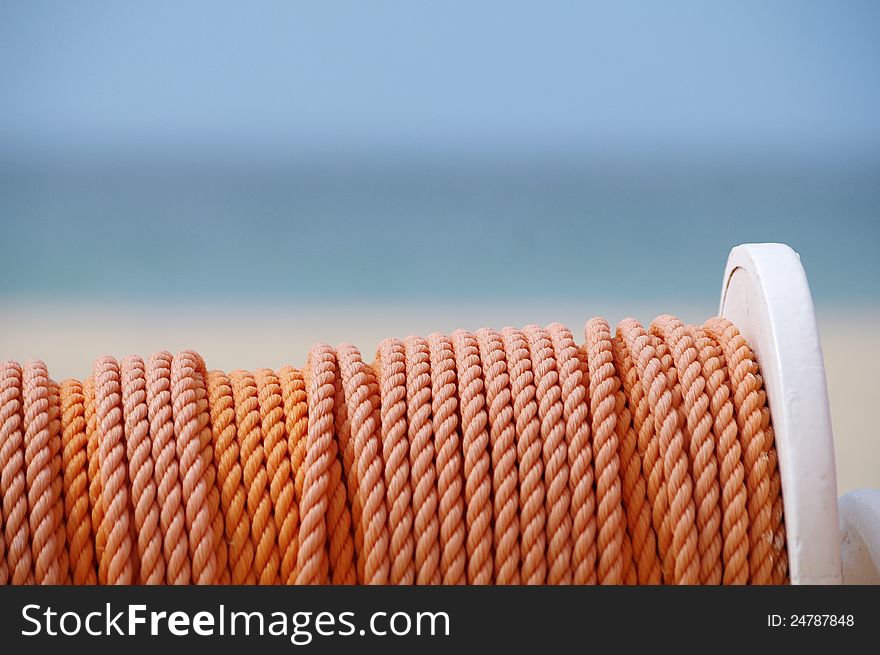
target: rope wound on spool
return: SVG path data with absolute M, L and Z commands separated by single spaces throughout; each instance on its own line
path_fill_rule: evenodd
M 99 357 L 91 378 L 54 383 L 42 362 L 0 363 L 0 584 L 161 584 L 783 584 L 789 581 L 781 487 L 769 408 L 759 367 L 751 348 L 733 324 L 719 317 L 696 327 L 664 314 L 647 327 L 627 318 L 613 330 L 601 317 L 586 322 L 583 346 L 560 324 L 384 340 L 371 364 L 350 344 L 313 346 L 304 369 L 210 372 L 194 351 L 121 360 Z

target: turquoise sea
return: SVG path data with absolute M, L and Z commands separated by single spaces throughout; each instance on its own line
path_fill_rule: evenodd
M 799 163 L 796 158 L 690 158 L 677 161 L 576 157 L 413 158 L 338 156 L 237 161 L 233 158 L 106 158 L 15 161 L 0 165 L 0 299 L 223 299 L 382 300 L 532 300 L 586 296 L 624 300 L 667 297 L 714 303 L 727 250 L 740 242 L 784 241 L 802 254 L 818 302 L 880 306 L 880 159 Z

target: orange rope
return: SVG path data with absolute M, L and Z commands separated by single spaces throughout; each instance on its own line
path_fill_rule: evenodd
M 641 326 L 633 319 L 625 319 L 621 324 L 623 337 L 634 360 L 653 424 L 650 478 L 654 478 L 654 505 L 655 529 L 658 529 L 661 561 L 674 562 L 673 566 L 665 563 L 663 573 L 665 582 L 693 584 L 698 581 L 699 565 L 697 558 L 697 540 L 693 496 L 686 451 L 678 413 L 673 404 L 672 382 L 669 375 L 669 364 Z M 655 481 L 661 476 L 663 480 L 659 484 Z
M 545 492 L 541 434 L 537 405 L 535 401 L 535 387 L 528 345 L 523 332 L 507 327 L 502 333 L 505 348 L 507 355 L 517 439 L 517 457 L 520 494 L 521 582 L 525 584 L 544 584 L 546 573 L 545 547 L 546 543 L 545 529 L 546 515 L 544 506 Z
M 254 549 L 253 572 L 260 584 L 275 584 L 280 562 L 280 557 L 276 540 L 276 531 L 266 467 L 257 385 L 252 375 L 244 371 L 235 371 L 230 374 L 237 416 L 238 443 L 245 487 L 247 491 L 247 509 L 251 522 L 251 537 Z
M 413 528 L 415 552 L 416 584 L 441 584 L 438 509 L 438 491 L 435 481 L 435 450 L 431 417 L 431 369 L 429 346 L 423 338 L 409 336 L 405 341 L 407 380 L 407 415 L 409 430 L 411 483 L 413 491 L 412 501 L 414 518 Z
M 613 380 L 616 423 L 614 436 L 617 443 L 618 473 L 618 484 L 612 484 L 612 489 L 619 486 L 621 503 L 619 515 L 623 522 L 621 548 L 622 574 L 622 583 L 628 585 L 634 585 L 638 583 L 638 573 L 634 558 L 634 548 L 631 535 L 628 529 L 627 516 L 627 509 L 630 498 L 623 491 L 624 477 L 626 473 L 623 450 L 629 446 L 631 455 L 635 447 L 635 435 L 631 429 L 632 419 L 619 376 L 613 366 L 613 338 L 610 332 L 610 327 L 602 320 L 604 331 L 602 338 L 603 350 L 606 354 L 602 360 L 606 363 L 609 352 L 611 357 L 611 368 L 614 372 Z M 613 513 L 617 514 L 616 505 L 613 505 Z
M 686 428 L 690 445 L 690 456 L 694 481 L 694 499 L 697 511 L 697 526 L 699 533 L 698 547 L 701 561 L 700 582 L 704 584 L 720 584 L 722 577 L 721 560 L 719 556 L 722 546 L 718 474 L 709 398 L 705 391 L 706 385 L 694 340 L 684 324 L 672 316 L 665 315 L 657 318 L 652 325 L 652 332 L 664 339 L 671 350 L 678 377 L 682 386 L 683 411 L 686 417 Z
M 235 404 L 229 379 L 222 371 L 210 371 L 206 379 L 211 409 L 212 436 L 215 461 L 221 492 L 221 510 L 225 518 L 225 538 L 229 545 L 228 555 L 229 559 L 230 579 L 232 584 L 254 584 L 256 579 L 253 569 L 254 549 L 250 534 L 251 523 L 246 506 L 246 492 L 244 487 L 235 419 Z
M 653 463 L 648 460 L 656 455 L 653 442 L 653 423 L 647 419 L 648 405 L 628 349 L 619 330 L 612 340 L 614 364 L 621 382 L 626 405 L 621 413 L 627 425 L 627 431 L 620 448 L 623 502 L 626 509 L 628 530 L 633 546 L 633 558 L 639 584 L 659 584 L 661 580 L 661 566 L 657 548 L 657 534 L 654 527 L 660 523 L 653 520 L 653 511 L 658 493 L 657 480 L 651 475 L 655 470 Z
M 279 378 L 269 369 L 262 369 L 256 372 L 255 378 L 257 386 L 265 453 L 266 465 L 279 549 L 281 580 L 286 583 L 295 572 L 296 562 L 296 544 L 295 539 L 298 521 L 295 509 L 295 496 L 284 418 L 283 401 Z
M 53 483 L 53 495 L 57 498 L 54 508 L 54 520 L 56 524 L 56 540 L 59 545 L 58 558 L 61 578 L 64 584 L 71 584 L 72 578 L 69 568 L 69 555 L 66 540 L 66 528 L 64 520 L 64 488 L 62 470 L 63 465 L 62 452 L 60 385 L 50 378 L 48 385 L 49 391 L 49 429 L 51 437 L 50 446 L 52 454 L 51 472 Z
M 308 401 L 305 389 L 305 383 L 301 372 L 291 367 L 283 367 L 279 372 L 285 419 L 285 428 L 287 435 L 287 443 L 290 460 L 291 479 L 293 484 L 294 496 L 290 509 L 293 533 L 291 537 L 291 546 L 295 553 L 293 567 L 284 583 L 291 584 L 295 582 L 297 570 L 296 559 L 299 548 L 299 540 L 300 506 L 302 498 L 303 470 L 302 464 L 305 458 L 306 437 L 308 425 Z
M 509 381 L 503 343 L 500 335 L 495 331 L 484 329 L 477 333 L 481 359 L 485 364 L 483 368 L 490 435 L 494 527 L 493 534 L 494 566 L 494 579 L 496 584 L 520 584 L 520 554 L 515 433 Z
M 122 392 L 125 436 L 131 486 L 140 570 L 139 580 L 141 584 L 159 584 L 165 580 L 165 563 L 162 551 L 162 536 L 159 524 L 159 516 L 152 450 L 150 439 L 146 387 L 146 372 L 144 362 L 140 357 L 131 356 L 123 359 L 121 365 Z
M 598 547 L 601 554 L 598 564 L 598 579 L 601 584 L 622 584 L 631 563 L 631 556 L 624 547 L 626 528 L 626 521 L 622 505 L 619 449 L 617 396 L 619 384 L 614 371 L 610 328 L 603 319 L 592 319 L 586 325 L 585 332 L 589 371 L 590 404 L 592 408 L 592 429 L 595 452 L 595 469 L 601 472 L 596 478 L 596 494 L 598 505 Z
M 466 559 L 472 545 L 465 546 L 466 527 L 462 475 L 462 465 L 456 380 L 456 361 L 451 340 L 444 335 L 433 334 L 428 337 L 431 371 L 431 405 L 437 480 L 439 533 L 441 555 L 440 572 L 443 584 L 456 585 L 467 582 Z
M 125 451 L 120 377 L 118 364 L 114 358 L 107 356 L 96 359 L 94 370 L 95 382 L 96 428 L 99 441 L 98 456 L 101 484 L 101 503 L 103 507 L 101 530 L 106 536 L 106 544 L 99 561 L 99 570 L 108 584 L 133 584 L 137 579 L 136 563 L 131 527 L 132 521 Z
M 596 583 L 596 566 L 597 550 L 596 541 L 597 527 L 595 514 L 596 504 L 594 485 L 593 446 L 591 442 L 590 401 L 587 391 L 588 371 L 585 370 L 586 358 L 581 358 L 570 331 L 559 323 L 548 326 L 557 364 L 566 430 L 566 441 L 568 448 L 569 476 L 569 486 L 571 494 L 572 537 L 572 582 L 579 585 Z
M 492 515 L 489 440 L 482 375 L 482 369 L 477 341 L 473 334 L 460 330 L 453 333 L 452 337 L 458 379 L 459 405 L 463 438 L 466 514 L 468 571 L 467 580 L 469 584 L 487 585 L 492 582 L 493 565 L 492 550 Z
M 213 540 L 217 566 L 217 572 L 213 582 L 217 584 L 231 584 L 231 572 L 228 565 L 228 545 L 225 539 L 225 519 L 220 506 L 220 492 L 214 455 L 213 435 L 210 420 L 210 405 L 208 397 L 207 378 L 207 370 L 201 357 L 197 355 L 199 364 L 199 369 L 196 376 L 201 405 L 204 409 L 203 413 L 206 423 L 200 434 L 201 452 L 202 465 L 205 472 L 204 483 L 208 491 L 207 504 L 210 514 L 211 535 Z
M 32 556 L 34 564 L 34 576 L 36 584 L 62 584 L 64 579 L 60 564 L 60 553 L 64 545 L 58 538 L 59 518 L 54 507 L 60 499 L 60 485 L 55 484 L 53 473 L 55 452 L 52 442 L 57 435 L 52 434 L 49 412 L 49 380 L 46 365 L 37 360 L 25 363 L 22 376 L 23 398 L 25 458 Z M 124 557 L 129 557 L 126 551 Z
M 358 584 L 785 584 L 788 576 L 783 500 L 771 418 L 760 370 L 751 349 L 733 325 L 717 318 L 695 327 L 663 314 L 646 329 L 632 318 L 612 329 L 602 318 L 587 322 L 582 345 L 560 324 L 384 340 L 369 364 L 351 344 L 313 346 L 304 369 L 209 372 L 196 352 L 97 359 L 92 377 L 55 384 L 42 362 L 0 363 L 0 584 Z
M 568 455 L 565 439 L 561 394 L 551 342 L 546 331 L 536 326 L 528 326 L 525 330 L 532 357 L 532 367 L 535 384 L 543 445 L 543 461 L 546 490 L 545 498 L 547 543 L 547 584 L 571 584 L 571 530 Z
M 381 429 L 385 467 L 384 475 L 388 513 L 390 576 L 388 581 L 392 584 L 413 584 L 415 579 L 413 529 L 412 488 L 410 480 L 409 445 L 407 430 L 406 356 L 403 343 L 396 339 L 388 339 L 380 344 L 377 355 L 377 364 L 380 380 L 380 399 Z
M 351 585 L 363 580 L 363 574 L 359 576 L 355 556 L 355 535 L 352 531 L 353 526 L 357 534 L 357 526 L 352 525 L 352 510 L 360 507 L 354 449 L 354 441 L 351 437 L 351 423 L 346 402 L 343 396 L 343 381 L 337 358 L 333 385 L 334 391 L 333 403 L 335 428 L 331 434 L 330 450 L 334 455 L 331 459 L 329 471 L 329 502 L 327 511 L 328 551 L 330 583 Z M 363 544 L 363 536 L 361 532 L 358 537 Z
M 5 523 L 3 520 L 3 515 L 2 504 L 0 504 L 0 585 L 7 585 L 9 581 L 9 572 L 8 563 L 6 560 L 5 533 Z
M 733 400 L 740 437 L 746 475 L 749 521 L 749 555 L 750 583 L 755 584 L 767 584 L 772 581 L 774 550 L 773 543 L 775 531 L 773 512 L 775 497 L 780 492 L 771 485 L 775 460 L 769 456 L 772 443 L 764 424 L 763 409 L 766 405 L 757 365 L 750 348 L 735 326 L 723 319 L 710 319 L 706 325 L 707 331 L 718 340 L 724 350 L 733 391 Z
M 723 551 L 722 564 L 724 584 L 745 584 L 748 580 L 748 522 L 745 479 L 741 447 L 738 438 L 725 360 L 722 348 L 700 328 L 693 328 L 691 332 L 698 349 L 698 355 L 706 383 L 707 394 L 710 398 L 710 408 L 713 418 L 713 432 L 715 440 L 721 490 Z
M 67 380 L 61 384 L 62 426 L 62 454 L 66 525 L 70 564 L 73 584 L 84 585 L 93 585 L 97 582 L 91 524 L 89 514 L 87 438 L 83 386 L 78 380 Z
M 147 398 L 153 456 L 155 464 L 154 476 L 157 487 L 157 499 L 160 509 L 160 524 L 163 541 L 163 553 L 166 564 L 166 583 L 176 585 L 189 584 L 191 577 L 191 565 L 189 557 L 189 546 L 174 431 L 171 388 L 171 369 L 173 359 L 169 352 L 163 352 L 152 354 L 147 363 Z
M 339 358 L 341 378 L 346 399 L 351 432 L 350 438 L 353 445 L 353 478 L 357 484 L 352 505 L 358 509 L 353 515 L 360 537 L 355 540 L 359 545 L 358 580 L 368 584 L 387 584 L 390 564 L 388 552 L 389 542 L 385 496 L 384 472 L 379 431 L 381 427 L 378 384 L 371 368 L 364 364 L 357 349 L 349 345 L 343 345 L 337 351 Z
M 216 540 L 218 535 L 214 525 L 215 509 L 220 497 L 214 497 L 212 502 L 213 477 L 209 471 L 208 464 L 213 458 L 205 456 L 204 451 L 210 448 L 210 434 L 204 378 L 199 374 L 204 368 L 201 358 L 190 351 L 183 351 L 174 358 L 171 368 L 171 392 L 173 416 L 183 503 L 184 503 L 193 581 L 197 584 L 211 584 L 217 581 L 219 570 Z
M 88 465 L 87 474 L 89 481 L 89 503 L 92 532 L 95 536 L 95 561 L 97 580 L 99 584 L 107 584 L 106 571 L 102 571 L 99 565 L 107 540 L 103 521 L 104 509 L 102 497 L 100 468 L 98 455 L 100 439 L 96 424 L 97 420 L 96 414 L 94 378 L 90 376 L 83 383 L 84 409 L 84 417 L 86 422 L 87 452 Z
M 331 474 L 331 485 L 332 489 L 330 511 L 332 524 L 336 525 L 343 516 L 343 509 L 347 508 L 351 513 L 354 531 L 354 548 L 361 556 L 356 563 L 355 574 L 357 582 L 363 583 L 365 562 L 363 557 L 364 535 L 362 523 L 362 499 L 359 494 L 356 459 L 349 405 L 345 396 L 345 386 L 342 374 L 343 362 L 353 355 L 353 346 L 342 344 L 334 351 L 339 369 L 334 381 L 335 394 L 334 399 L 334 435 L 337 446 L 337 462 L 332 463 Z M 339 529 L 336 541 L 331 536 L 331 558 L 336 562 L 346 545 L 345 534 Z M 339 483 L 345 483 L 345 496 L 341 497 Z M 336 479 L 338 473 L 340 478 Z
M 309 363 L 306 369 L 306 381 L 308 400 L 308 426 L 304 459 L 302 465 L 304 471 L 302 484 L 300 512 L 301 516 L 296 584 L 322 584 L 329 581 L 329 562 L 327 550 L 327 529 L 328 491 L 330 487 L 330 469 L 337 456 L 333 435 L 335 422 L 334 402 L 336 377 L 335 355 L 329 346 L 318 344 L 309 352 Z
M 23 425 L 22 369 L 16 362 L 3 362 L 0 368 L 0 418 L 2 422 L 0 429 L 0 491 L 2 495 L 6 559 L 9 573 L 9 581 L 13 584 L 34 584 L 30 543 L 30 534 Z

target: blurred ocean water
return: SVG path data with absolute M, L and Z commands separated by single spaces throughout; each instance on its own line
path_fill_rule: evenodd
M 714 304 L 728 248 L 741 242 L 784 241 L 801 252 L 818 303 L 880 307 L 880 161 L 867 158 L 804 164 L 795 159 L 688 158 L 676 161 L 573 157 L 417 159 L 366 156 L 254 161 L 182 159 L 15 161 L 0 165 L 0 297 L 8 299 L 221 299 L 382 300 L 537 300 L 584 297 L 635 301 L 660 297 Z
M 715 305 L 719 278 L 729 247 L 747 241 L 785 241 L 801 252 L 819 302 L 880 306 L 880 38 L 880 4 L 866 0 L 703 3 L 687 0 L 632 6 L 604 2 L 556 3 L 539 9 L 532 3 L 295 3 L 267 0 L 258 12 L 231 2 L 125 4 L 98 1 L 75 7 L 59 1 L 4 3 L 0 16 L 0 301 L 7 300 L 323 300 L 377 302 L 466 302 L 606 298 L 624 302 L 659 298 Z

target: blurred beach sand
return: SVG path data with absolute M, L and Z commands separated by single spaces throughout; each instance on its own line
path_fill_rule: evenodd
M 107 353 L 120 357 L 133 352 L 145 356 L 154 351 L 193 348 L 201 352 L 209 368 L 228 370 L 304 364 L 309 347 L 317 341 L 354 343 L 370 361 L 379 342 L 385 337 L 479 328 L 561 321 L 581 340 L 583 323 L 597 312 L 613 323 L 630 314 L 647 324 L 657 314 L 676 307 L 675 303 L 641 303 L 637 311 L 595 303 L 550 302 L 517 304 L 438 303 L 421 305 L 401 303 L 327 305 L 291 302 L 283 309 L 276 305 L 236 303 L 194 307 L 181 303 L 67 305 L 62 302 L 0 304 L 0 358 L 22 361 L 31 358 L 44 359 L 54 380 L 88 376 L 95 357 Z M 880 439 L 874 423 L 876 403 L 880 401 L 880 311 L 837 310 L 819 314 L 833 418 L 839 494 L 862 487 L 880 488 Z M 708 308 L 682 310 L 679 304 L 676 312 L 684 321 L 701 321 L 708 317 Z

